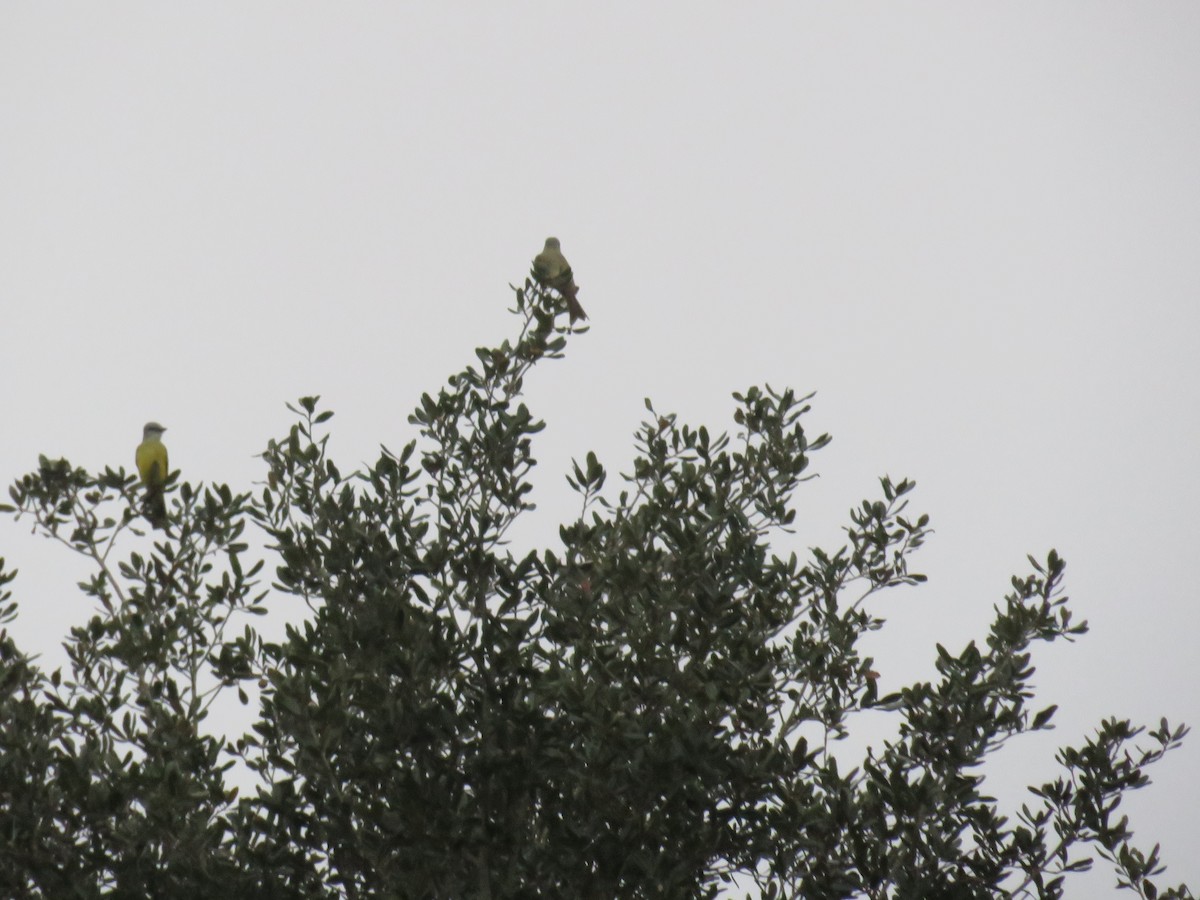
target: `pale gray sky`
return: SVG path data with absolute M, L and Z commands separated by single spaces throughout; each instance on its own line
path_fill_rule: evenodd
M 759 382 L 818 391 L 810 426 L 834 434 L 801 498 L 799 543 L 836 540 L 848 506 L 875 492 L 880 473 L 918 479 L 914 507 L 930 513 L 937 533 L 917 559 L 930 584 L 889 598 L 890 625 L 873 640 L 885 689 L 932 674 L 933 644 L 982 639 L 1011 576 L 1053 546 L 1068 559 L 1068 593 L 1094 630 L 1077 644 L 1038 652 L 1040 700 L 1061 703 L 1058 731 L 1026 740 L 1000 759 L 998 791 L 1019 799 L 1018 784 L 1054 776 L 1053 747 L 1080 739 L 1105 715 L 1200 722 L 1196 641 L 1200 407 L 1200 5 L 1190 2 L 617 4 L 594 14 L 575 4 L 7 3 L 0 6 L 0 310 L 3 314 L 0 477 L 7 484 L 47 453 L 89 467 L 130 464 L 144 421 L 157 418 L 184 478 L 246 486 L 262 475 L 253 454 L 291 422 L 284 401 L 317 392 L 335 409 L 333 449 L 347 468 L 413 436 L 405 416 L 420 395 L 513 331 L 508 283 L 520 281 L 547 234 L 560 236 L 594 327 L 530 382 L 529 403 L 550 424 L 540 445 L 539 517 L 528 533 L 556 543 L 556 523 L 577 509 L 562 479 L 571 458 L 594 448 L 613 471 L 626 469 L 643 398 L 713 430 L 731 426 L 729 393 Z M 1200 883 L 1200 732 L 1127 805 L 1143 843 L 1161 842 L 1174 879 Z M 8 524 L 0 535 L 0 554 L 19 569 L 17 635 L 49 658 L 65 626 L 90 614 L 63 554 Z

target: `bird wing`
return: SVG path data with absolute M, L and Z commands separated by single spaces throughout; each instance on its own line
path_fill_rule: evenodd
M 568 280 L 571 275 L 570 267 L 561 252 L 550 247 L 539 254 L 533 259 L 533 267 L 535 275 L 544 283 L 554 286 L 556 282 L 562 281 L 565 275 Z

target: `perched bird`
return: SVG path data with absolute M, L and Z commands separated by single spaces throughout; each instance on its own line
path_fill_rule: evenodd
M 161 440 L 165 427 L 153 421 L 144 425 L 143 440 L 136 450 L 135 461 L 141 481 L 145 487 L 146 493 L 143 511 L 147 519 L 154 528 L 166 529 L 167 523 L 167 512 L 163 490 L 169 473 L 168 452 Z
M 578 288 L 574 281 L 571 268 L 561 251 L 559 239 L 552 237 L 547 237 L 543 251 L 533 259 L 533 270 L 535 277 L 540 284 L 553 288 L 561 294 L 566 301 L 572 324 L 579 319 L 588 319 L 587 315 L 577 300 Z

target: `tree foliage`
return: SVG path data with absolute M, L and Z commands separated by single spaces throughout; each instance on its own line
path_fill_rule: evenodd
M 1145 768 L 1179 743 L 1187 729 L 1106 720 L 1083 746 L 1062 748 L 1060 778 L 1032 788 L 1029 802 L 1009 818 L 985 792 L 982 763 L 1013 736 L 1050 727 L 1055 706 L 1033 707 L 1031 647 L 1083 634 L 1060 591 L 1064 562 L 1053 552 L 1014 582 L 985 639 L 956 650 L 934 647 L 938 677 L 882 696 L 861 638 L 885 625 L 875 601 L 881 590 L 923 582 L 909 562 L 928 534 L 928 518 L 906 513 L 913 482 L 881 479 L 879 495 L 851 510 L 844 545 L 799 556 L 784 549 L 812 456 L 829 442 L 804 430 L 809 398 L 756 387 L 734 395 L 734 434 L 714 434 L 648 408 L 629 471 L 609 490 L 609 471 L 590 453 L 567 477 L 582 502 L 580 516 L 560 527 L 561 548 L 516 554 L 507 538 L 517 518 L 532 511 L 533 440 L 543 426 L 520 400 L 526 377 L 566 349 L 559 297 L 528 281 L 514 292 L 520 331 L 416 404 L 413 442 L 347 474 L 328 453 L 330 413 L 312 396 L 295 405 L 296 423 L 264 450 L 265 482 L 251 493 L 170 480 L 171 533 L 146 539 L 135 476 L 120 469 L 93 474 L 49 458 L 13 485 L 7 512 L 91 561 L 91 575 L 80 587 L 97 609 L 67 636 L 68 671 L 44 672 L 0 631 L 0 894 L 15 897 L 607 897 L 714 896 L 735 883 L 760 895 L 816 898 L 1061 897 L 1065 878 L 1101 856 L 1139 897 L 1191 897 L 1186 887 L 1160 887 L 1158 850 L 1139 851 L 1117 809 L 1125 793 L 1147 783 Z M 869 710 L 892 728 L 851 767 L 834 751 Z M 233 699 L 260 705 L 251 731 L 229 738 L 209 720 Z M 281 640 L 267 640 L 254 622 L 269 611 L 290 621 Z M 0 616 L 7 625 L 17 605 L 1 594 Z M 0 567 L 0 591 L 14 579 Z

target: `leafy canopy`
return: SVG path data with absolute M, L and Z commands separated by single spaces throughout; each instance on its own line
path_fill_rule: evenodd
M 1053 552 L 1012 584 L 985 639 L 955 651 L 936 646 L 937 681 L 910 684 L 884 696 L 860 639 L 885 625 L 876 601 L 882 590 L 924 581 L 908 564 L 928 534 L 928 518 L 905 513 L 913 482 L 881 479 L 879 495 L 850 511 L 844 545 L 799 556 L 783 551 L 812 455 L 830 441 L 803 428 L 809 398 L 756 386 L 734 396 L 734 434 L 712 434 L 652 408 L 635 438 L 636 455 L 615 491 L 594 453 L 569 473 L 582 513 L 560 528 L 561 547 L 518 555 L 505 539 L 519 516 L 532 511 L 533 440 L 543 426 L 521 401 L 524 379 L 566 350 L 559 295 L 528 281 L 514 292 L 520 332 L 422 398 L 409 419 L 418 439 L 346 474 L 328 452 L 330 412 L 309 396 L 293 407 L 297 422 L 264 450 L 265 483 L 253 493 L 170 478 L 171 532 L 146 539 L 136 478 L 122 469 L 92 473 L 49 458 L 13 485 L 7 512 L 91 561 L 83 590 L 96 612 L 66 637 L 69 671 L 44 672 L 0 630 L 0 894 L 15 897 L 685 897 L 752 888 L 758 895 L 816 898 L 1061 897 L 1066 876 L 1106 859 L 1121 885 L 1144 897 L 1191 897 L 1186 888 L 1160 888 L 1158 850 L 1137 850 L 1118 804 L 1187 730 L 1105 721 L 1084 745 L 1059 751 L 1062 771 L 1009 820 L 985 792 L 982 762 L 1013 736 L 1050 727 L 1055 707 L 1031 708 L 1032 644 L 1080 636 L 1060 589 L 1064 562 Z M 869 709 L 891 721 L 891 734 L 849 767 L 833 752 Z M 259 706 L 252 730 L 232 738 L 211 721 L 234 699 Z M 291 622 L 279 641 L 254 624 L 266 614 Z M 0 594 L 0 625 L 17 614 L 8 592 Z M 15 578 L 0 567 L 0 591 Z

